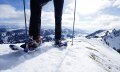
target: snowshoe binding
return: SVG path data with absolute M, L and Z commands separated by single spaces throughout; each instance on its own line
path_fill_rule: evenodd
M 67 46 L 67 42 L 61 42 L 61 40 L 55 40 L 55 42 L 54 46 L 57 47 Z

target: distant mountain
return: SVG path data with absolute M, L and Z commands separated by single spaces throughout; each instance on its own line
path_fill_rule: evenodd
M 106 32 L 106 30 L 100 30 L 96 31 L 86 36 L 85 37 L 89 39 L 92 38 L 98 38 L 104 36 Z
M 25 36 L 26 38 L 25 34 L 26 36 L 25 31 L 25 27 L 21 26 L 20 26 L 16 24 L 17 25 L 0 25 L 0 44 L 6 43 L 4 44 L 8 43 L 6 44 L 11 43 L 21 43 L 25 42 L 26 39 Z M 41 30 L 41 37 L 43 40 L 43 42 L 48 42 L 54 40 L 54 36 L 55 30 L 54 26 L 43 26 Z M 63 40 L 67 38 L 72 38 L 73 36 L 73 30 L 71 28 L 63 27 L 62 28 L 62 38 Z M 74 37 L 79 37 L 77 36 L 81 37 L 79 36 L 84 36 L 88 34 L 85 30 L 77 29 L 75 29 L 74 33 Z
M 0 31 L 0 44 L 6 43 L 4 44 L 15 43 L 22 43 L 26 41 L 26 36 L 25 29 L 21 28 L 23 29 L 11 29 L 1 28 Z M 41 37 L 43 41 L 44 42 L 48 42 L 54 40 L 54 35 L 55 37 L 54 33 L 55 33 L 54 29 L 41 29 Z M 72 30 L 70 29 L 63 29 L 62 32 L 62 38 L 63 40 L 67 38 L 72 38 L 73 37 L 72 34 Z M 75 31 L 75 36 L 78 36 L 76 35 L 81 33 Z
M 86 36 L 87 39 L 96 38 L 101 38 L 103 42 L 104 40 L 105 43 L 106 44 L 110 47 L 111 47 L 116 50 L 120 53 L 120 29 L 117 30 L 115 29 L 111 30 L 100 30 L 96 31 L 93 33 Z
M 8 29 L 6 30 L 11 29 L 19 29 L 21 27 L 17 25 L 18 24 L 12 25 L 8 25 L 10 24 L 4 25 L 5 24 L 1 25 L 0 24 L 0 29 Z
M 120 48 L 120 28 L 119 30 L 113 29 L 112 31 L 108 31 L 106 34 L 103 38 L 106 44 L 111 47 L 115 49 L 115 50 L 119 50 Z

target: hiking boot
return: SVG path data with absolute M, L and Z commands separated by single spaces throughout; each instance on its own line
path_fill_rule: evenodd
M 60 40 L 55 40 L 55 44 L 53 44 L 57 47 L 67 46 L 67 42 L 64 41 L 64 42 Z
M 33 50 L 38 47 L 39 47 L 41 43 L 41 39 L 40 36 L 35 36 L 37 37 L 29 37 L 28 45 L 24 44 L 19 47 L 26 48 L 26 46 L 30 49 L 28 50 Z
M 37 36 L 33 37 L 33 40 L 37 41 L 36 42 L 41 44 L 41 37 L 40 36 Z
M 55 46 L 60 46 L 61 44 L 61 40 L 55 40 Z
M 37 37 L 33 37 L 33 39 L 28 43 L 28 47 L 30 50 L 35 48 L 39 47 L 41 43 L 41 39 L 40 36 L 35 36 Z

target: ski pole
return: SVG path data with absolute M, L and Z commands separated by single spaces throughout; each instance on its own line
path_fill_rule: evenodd
M 74 16 L 73 25 L 73 29 L 72 40 L 72 46 L 73 44 L 74 32 L 75 25 L 75 21 L 76 9 L 76 0 L 75 1 L 74 12 Z
M 25 4 L 25 0 L 23 0 L 24 12 L 24 14 L 25 26 L 26 38 L 25 42 L 26 46 L 27 49 L 28 47 L 28 36 L 27 27 L 26 18 L 26 14 L 25 7 L 26 9 Z

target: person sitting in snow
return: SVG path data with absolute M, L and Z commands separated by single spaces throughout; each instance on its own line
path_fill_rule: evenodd
M 41 43 L 42 39 L 40 38 L 41 34 L 40 36 L 41 24 L 41 14 L 42 6 L 43 6 L 48 2 L 51 0 L 30 0 L 30 9 L 31 15 L 30 16 L 29 31 L 29 35 L 31 40 L 30 40 L 28 44 L 28 48 L 37 48 Z M 54 7 L 55 19 L 55 45 L 59 45 L 61 42 L 61 26 L 62 14 L 63 8 L 64 0 L 53 0 Z

